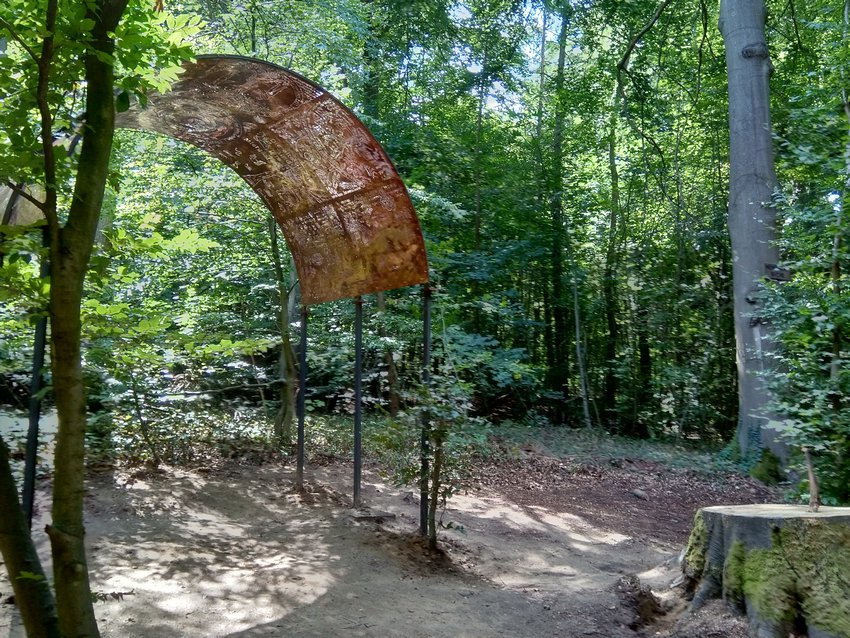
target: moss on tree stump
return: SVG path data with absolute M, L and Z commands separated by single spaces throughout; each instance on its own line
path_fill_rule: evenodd
M 748 616 L 752 634 L 758 638 L 786 638 L 790 634 L 807 635 L 811 638 L 850 638 L 850 508 L 823 507 L 816 513 L 809 511 L 806 506 L 777 505 L 709 506 L 698 511 L 683 562 L 683 569 L 688 589 L 693 595 L 692 607 L 696 610 L 712 598 L 723 598 L 732 608 Z

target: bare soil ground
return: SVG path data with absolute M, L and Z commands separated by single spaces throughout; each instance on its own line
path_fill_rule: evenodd
M 98 597 L 95 608 L 104 638 L 197 637 L 476 637 L 623 637 L 714 638 L 746 636 L 746 627 L 715 604 L 695 615 L 687 611 L 672 583 L 678 576 L 677 556 L 686 542 L 695 508 L 711 505 L 775 501 L 776 495 L 759 483 L 734 474 L 710 474 L 669 468 L 652 461 L 621 459 L 575 462 L 528 449 L 515 458 L 482 465 L 469 491 L 452 498 L 442 517 L 441 553 L 428 553 L 417 535 L 418 501 L 416 493 L 387 485 L 373 468 L 364 471 L 362 496 L 367 512 L 351 510 L 351 471 L 348 463 L 332 462 L 308 466 L 306 492 L 293 490 L 294 468 L 283 461 L 231 460 L 214 467 L 197 469 L 116 470 L 93 472 L 88 482 L 87 525 L 93 587 Z M 652 587 L 665 611 L 641 627 L 641 587 L 629 575 Z M 9 604 L 0 605 L 0 638 L 24 635 Z M 40 485 L 38 529 L 44 528 L 48 482 Z M 10 592 L 9 583 L 0 579 L 0 595 L 5 602 Z M 46 538 L 38 531 L 42 554 L 47 554 Z

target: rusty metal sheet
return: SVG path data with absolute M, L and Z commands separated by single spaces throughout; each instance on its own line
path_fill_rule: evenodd
M 236 56 L 202 56 L 185 67 L 185 72 L 169 93 L 151 95 L 146 109 L 136 106 L 118 116 L 116 126 L 161 133 L 190 143 L 217 157 L 236 171 L 264 201 L 281 227 L 294 258 L 305 305 L 423 283 L 428 281 L 427 259 L 419 223 L 405 187 L 384 150 L 355 115 L 323 89 L 293 72 L 262 61 Z

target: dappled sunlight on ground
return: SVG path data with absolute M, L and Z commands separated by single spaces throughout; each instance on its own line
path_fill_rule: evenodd
M 328 523 L 316 520 L 311 507 L 299 504 L 257 477 L 227 476 L 202 476 L 171 468 L 162 474 L 96 475 L 90 482 L 88 537 L 92 548 L 92 586 L 97 592 L 123 594 L 123 600 L 108 600 L 96 606 L 104 636 L 134 635 L 134 626 L 151 631 L 150 621 L 162 628 L 179 626 L 184 637 L 207 635 L 212 622 L 217 635 L 247 629 L 259 622 L 272 621 L 323 596 L 341 575 L 339 556 L 328 548 Z M 151 606 L 157 611 L 151 620 Z
M 411 638 L 442 636 L 537 638 L 541 636 L 637 638 L 628 606 L 624 607 L 615 586 L 623 575 L 636 574 L 663 593 L 678 574 L 675 558 L 685 539 L 684 529 L 672 528 L 656 513 L 674 509 L 676 521 L 690 515 L 691 503 L 669 500 L 687 492 L 673 484 L 681 475 L 614 474 L 594 468 L 574 468 L 556 459 L 529 458 L 523 469 L 531 479 L 506 486 L 473 488 L 452 498 L 440 516 L 440 553 L 428 552 L 418 534 L 419 493 L 388 485 L 374 470 L 364 469 L 362 495 L 369 517 L 351 509 L 351 466 L 335 463 L 307 467 L 305 493 L 294 491 L 294 469 L 283 461 L 259 465 L 237 460 L 194 471 L 178 468 L 113 470 L 91 474 L 87 484 L 87 535 L 96 612 L 103 638 L 298 637 L 357 636 Z M 48 482 L 40 483 L 35 531 L 42 555 L 48 554 L 44 528 Z M 24 636 L 10 629 L 9 607 L 0 608 L 0 638 Z M 651 500 L 637 499 L 631 491 L 637 483 Z M 8 583 L 0 581 L 0 596 L 8 590 Z

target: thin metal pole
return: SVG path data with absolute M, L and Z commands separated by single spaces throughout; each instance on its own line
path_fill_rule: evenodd
M 34 507 L 35 476 L 39 436 L 39 424 L 41 409 L 41 391 L 43 379 L 42 370 L 44 366 L 44 359 L 46 344 L 47 314 L 38 318 L 35 328 L 32 373 L 30 388 L 29 413 L 29 420 L 25 456 L 24 479 L 22 489 L 22 506 L 31 530 Z M 40 276 L 44 281 L 49 275 L 49 256 L 45 254 L 41 257 Z M 43 246 L 47 248 L 49 241 L 46 227 L 43 234 Z
M 429 479 L 429 434 L 430 426 L 427 407 L 422 411 L 422 423 L 420 437 L 420 524 L 419 531 L 422 536 L 428 536 L 428 507 L 429 495 L 428 491 Z M 426 392 L 429 392 L 430 382 L 431 340 L 431 289 L 428 283 L 423 288 L 423 357 L 422 380 Z
M 355 508 L 359 508 L 361 504 L 361 489 L 362 455 L 361 447 L 362 437 L 362 341 L 363 301 L 361 296 L 357 296 L 355 300 L 355 364 L 354 387 L 354 465 L 353 488 L 353 503 Z
M 297 432 L 297 453 L 296 484 L 298 491 L 303 491 L 304 487 L 305 438 L 305 405 L 307 362 L 307 342 L 308 312 L 306 304 L 301 306 L 300 356 L 299 367 L 299 388 L 296 408 L 298 421 Z

